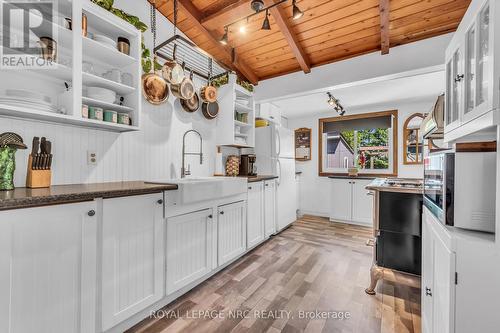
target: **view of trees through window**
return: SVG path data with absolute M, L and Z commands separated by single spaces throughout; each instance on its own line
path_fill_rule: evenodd
M 335 133 L 329 133 L 328 138 L 338 138 L 346 148 L 343 153 L 338 147 L 341 145 L 335 144 L 335 141 L 329 139 L 327 151 L 328 155 L 328 161 L 334 161 L 339 159 L 338 154 L 346 155 L 346 152 L 353 152 L 351 157 L 342 156 L 343 160 L 349 160 L 348 164 L 333 165 L 333 163 L 327 163 L 329 168 L 336 167 L 350 167 L 354 165 L 360 169 L 389 169 L 389 129 L 385 128 L 374 128 L 376 129 L 352 130 L 348 130 Z

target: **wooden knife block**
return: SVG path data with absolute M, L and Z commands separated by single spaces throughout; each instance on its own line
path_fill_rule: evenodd
M 27 171 L 26 187 L 31 188 L 45 188 L 51 186 L 51 170 L 33 170 L 32 167 L 33 160 L 31 154 L 29 156 Z

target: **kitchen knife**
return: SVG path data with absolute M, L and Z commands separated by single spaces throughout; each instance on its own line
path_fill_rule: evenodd
M 49 170 L 51 169 L 52 157 L 51 151 L 52 147 L 52 143 L 49 141 L 48 140 L 46 144 L 47 154 L 47 160 L 46 169 Z
M 46 161 L 47 147 L 47 142 L 45 137 L 43 137 L 41 138 L 40 149 L 41 153 L 40 157 L 40 161 L 39 166 L 38 164 L 39 169 L 44 170 L 45 168 Z
M 35 136 L 33 139 L 31 157 L 32 155 L 32 169 L 35 170 L 36 170 L 37 166 L 37 160 L 38 152 L 40 145 L 40 138 Z

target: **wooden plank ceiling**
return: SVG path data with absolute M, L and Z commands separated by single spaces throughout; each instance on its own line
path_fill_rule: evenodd
M 389 52 L 391 47 L 455 31 L 471 0 L 298 0 L 297 5 L 306 14 L 298 20 L 292 20 L 292 0 L 288 1 L 278 6 L 270 12 L 271 30 L 261 30 L 264 12 L 243 22 L 246 26 L 246 33 L 240 33 L 238 25 L 230 26 L 228 46 L 224 46 L 218 42 L 224 33 L 224 26 L 252 13 L 249 0 L 178 0 L 179 9 L 178 18 L 178 28 L 195 43 L 227 66 L 233 69 L 253 83 L 270 78 L 301 70 L 308 73 L 310 68 L 371 52 L 380 51 L 384 54 Z M 161 13 L 173 22 L 173 0 L 156 0 L 155 4 Z M 171 36 L 160 36 L 159 41 L 165 40 Z M 265 0 L 266 5 L 278 0 Z

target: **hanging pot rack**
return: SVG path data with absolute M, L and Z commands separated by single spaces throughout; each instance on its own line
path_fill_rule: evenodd
M 206 52 L 182 36 L 178 35 L 175 35 L 157 46 L 154 50 L 158 57 L 166 61 L 171 61 L 172 59 L 174 45 L 176 45 L 176 57 L 178 61 L 185 63 L 185 67 L 187 72 L 193 71 L 195 75 L 205 80 L 208 80 L 210 76 L 210 67 L 212 63 L 212 73 L 211 78 L 214 79 L 224 75 L 229 72 L 231 72 L 231 70 L 219 63 Z

